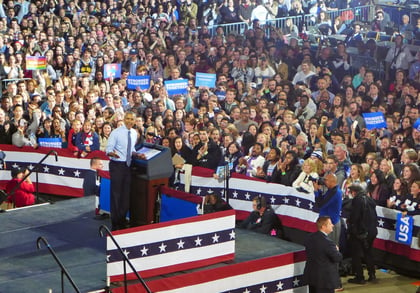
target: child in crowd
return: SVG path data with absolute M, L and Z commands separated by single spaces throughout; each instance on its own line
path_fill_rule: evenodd
M 92 130 L 92 123 L 89 121 L 85 121 L 83 125 L 83 130 L 78 133 L 76 137 L 76 145 L 80 154 L 80 157 L 85 158 L 90 152 L 94 151 L 99 150 L 99 137 L 97 133 Z

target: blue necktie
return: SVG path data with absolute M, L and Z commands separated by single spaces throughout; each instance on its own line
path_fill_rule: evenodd
M 128 167 L 131 165 L 131 158 L 132 160 L 131 151 L 131 133 L 129 129 L 128 131 L 128 137 L 127 148 L 126 159 L 126 163 Z

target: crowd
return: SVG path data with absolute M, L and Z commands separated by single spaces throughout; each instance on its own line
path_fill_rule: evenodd
M 363 54 L 375 55 L 375 49 L 361 42 L 360 23 L 352 23 L 348 13 L 340 15 L 332 24 L 327 12 L 346 7 L 346 3 L 336 2 L 287 0 L 206 2 L 182 1 L 107 1 L 103 2 L 73 1 L 22 1 L 0 3 L 0 78 L 10 80 L 3 83 L 0 114 L 0 143 L 36 147 L 44 139 L 55 138 L 76 157 L 85 157 L 95 150 L 105 151 L 111 131 L 124 124 L 124 113 L 131 111 L 137 115 L 133 126 L 138 138 L 136 143 L 151 142 L 169 147 L 187 163 L 214 169 L 227 164 L 232 171 L 295 187 L 303 192 L 314 192 L 313 182 L 316 178 L 332 172 L 336 174 L 344 197 L 349 196 L 348 187 L 358 182 L 380 205 L 419 213 L 420 176 L 417 164 L 420 145 L 420 132 L 414 127 L 419 115 L 420 52 L 414 55 L 407 46 L 408 33 L 415 39 L 420 26 L 409 26 L 405 15 L 401 24 L 393 26 L 400 34 L 394 36 L 395 43 L 386 56 L 386 79 L 379 79 L 379 74 L 366 66 L 361 66 L 356 73 L 352 67 L 353 60 L 347 52 L 348 47 L 356 44 Z M 305 31 L 309 25 L 328 27 L 326 34 L 343 33 L 342 24 L 349 29 L 346 40 L 335 47 L 321 41 L 315 53 Z M 367 130 L 362 114 L 368 112 L 384 112 L 387 128 Z M 188 79 L 188 94 L 169 96 L 163 82 L 181 78 Z M 135 75 L 150 75 L 150 89 L 127 89 L 127 77 Z M 217 79 L 215 88 L 195 87 L 196 72 L 216 73 Z M 42 70 L 26 70 L 26 56 L 46 56 L 47 68 Z M 239 21 L 249 24 L 243 33 L 224 33 L 223 27 L 217 25 Z M 121 63 L 121 78 L 104 78 L 104 64 Z M 267 20 L 289 16 L 303 17 L 297 22 L 287 21 L 285 27 L 274 27 Z M 316 15 L 313 23 L 305 23 L 303 16 L 309 14 Z M 375 16 L 386 14 L 378 7 Z M 351 7 L 364 4 L 351 0 Z M 178 171 L 171 182 L 176 183 Z M 183 168 L 179 161 L 175 169 Z

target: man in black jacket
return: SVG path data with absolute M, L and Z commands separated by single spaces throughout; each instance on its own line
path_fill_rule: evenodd
M 377 234 L 377 223 L 376 204 L 373 199 L 366 195 L 366 192 L 358 185 L 351 185 L 349 189 L 353 197 L 351 211 L 348 218 L 349 242 L 351 249 L 352 265 L 352 269 L 355 274 L 355 278 L 349 279 L 348 283 L 362 284 L 366 283 L 363 273 L 362 263 L 362 259 L 364 257 L 369 275 L 368 282 L 376 282 L 375 268 L 372 249 L 373 242 Z
M 305 242 L 306 253 L 307 257 L 304 273 L 304 280 L 309 286 L 309 293 L 333 293 L 336 288 L 340 287 L 338 268 L 338 264 L 342 259 L 342 255 L 335 243 L 328 238 L 328 234 L 332 232 L 334 227 L 329 216 L 320 216 L 316 222 L 318 231 L 309 235 Z
M 194 148 L 192 153 L 193 161 L 193 165 L 211 169 L 216 170 L 216 169 L 221 158 L 221 150 L 218 146 L 208 135 L 207 129 L 203 128 L 199 130 L 200 142 Z

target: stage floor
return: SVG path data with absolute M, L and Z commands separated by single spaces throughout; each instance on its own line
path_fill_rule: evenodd
M 46 247 L 43 243 L 40 250 L 37 249 L 36 241 L 39 236 L 45 237 L 65 266 L 79 288 L 83 292 L 98 290 L 106 286 L 106 240 L 99 236 L 99 227 L 104 224 L 110 227 L 110 220 L 95 221 L 93 211 L 94 201 L 93 197 L 64 200 L 51 204 L 0 213 L 0 292 L 15 293 L 46 292 L 50 289 L 54 292 L 61 292 L 61 274 L 58 266 Z M 303 246 L 268 236 L 243 230 L 236 229 L 236 250 L 235 259 L 228 264 L 224 263 L 211 266 L 211 268 L 303 250 Z M 71 285 L 65 280 L 65 292 L 73 292 Z M 186 272 L 179 272 L 162 277 L 166 277 Z M 210 268 L 210 267 L 195 269 L 200 270 Z
M 36 240 L 41 236 L 45 237 L 65 266 L 79 288 L 83 292 L 104 288 L 106 284 L 106 260 L 105 255 L 106 239 L 99 236 L 99 227 L 103 224 L 110 226 L 109 220 L 99 221 L 94 219 L 94 197 L 62 200 L 55 203 L 10 211 L 0 214 L 0 292 L 9 293 L 46 292 L 50 289 L 54 292 L 61 292 L 61 275 L 59 267 L 45 245 L 41 243 L 41 250 L 37 249 Z M 65 279 L 65 292 L 74 292 L 69 282 Z

